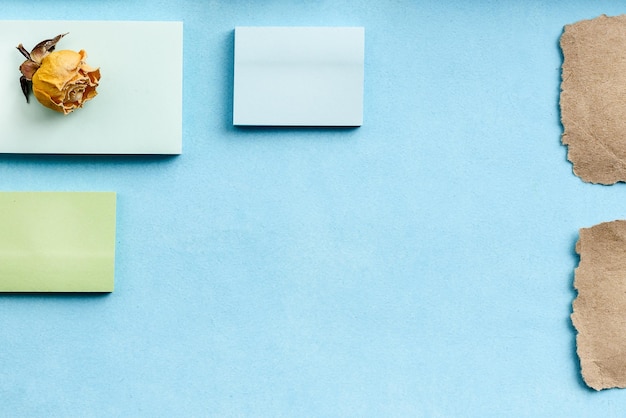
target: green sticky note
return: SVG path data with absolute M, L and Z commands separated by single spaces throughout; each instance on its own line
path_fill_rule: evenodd
M 0 292 L 113 292 L 114 286 L 116 195 L 112 192 L 0 192 Z

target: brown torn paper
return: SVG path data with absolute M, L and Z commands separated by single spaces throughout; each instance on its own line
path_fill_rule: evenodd
M 572 322 L 578 333 L 576 338 L 583 378 L 587 385 L 596 390 L 618 387 L 622 388 L 626 387 L 626 220 L 616 220 L 581 229 L 575 251 L 580 255 L 579 265 L 575 271 L 574 287 L 578 290 L 578 296 L 573 302 Z
M 562 77 L 560 101 L 561 119 L 564 129 L 562 143 L 568 146 L 568 160 L 572 162 L 574 173 L 586 182 L 606 184 L 613 184 L 619 181 L 626 181 L 626 15 L 611 17 L 603 15 L 594 19 L 582 21 L 566 26 L 559 42 L 563 53 Z

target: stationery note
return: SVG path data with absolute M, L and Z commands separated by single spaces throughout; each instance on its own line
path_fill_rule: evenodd
M 363 117 L 364 44 L 364 27 L 236 27 L 235 33 L 234 105 L 233 125 L 276 126 L 361 126 Z
M 601 16 L 592 20 L 586 20 L 565 26 L 560 42 L 563 53 L 562 80 L 560 101 L 562 122 L 564 129 L 562 141 L 568 148 L 568 158 L 573 164 L 573 172 L 585 182 L 608 184 L 626 180 L 626 88 L 626 15 L 613 17 Z
M 112 292 L 114 285 L 116 194 L 108 192 L 1 192 L 0 197 L 0 292 Z
M 4 98 L 0 116 L 0 153 L 83 154 L 180 154 L 182 149 L 182 22 L 51 21 L 0 21 L 0 97 Z M 20 87 L 18 66 L 25 60 L 15 47 L 21 42 L 29 52 L 39 41 L 69 32 L 56 46 L 56 50 L 86 50 L 88 65 L 100 68 L 101 77 L 97 96 L 83 107 L 66 116 L 43 107 L 31 96 L 31 103 L 27 104 Z
M 599 224 L 592 227 L 581 229 L 579 239 L 576 245 L 576 251 L 580 256 L 580 262 L 575 274 L 574 285 L 579 294 L 573 303 L 572 321 L 577 331 L 577 352 L 580 359 L 583 378 L 587 385 L 597 390 L 617 387 L 626 388 L 626 335 L 624 323 L 626 316 L 626 221 L 619 220 Z

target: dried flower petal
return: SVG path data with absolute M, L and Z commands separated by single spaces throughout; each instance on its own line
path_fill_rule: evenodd
M 99 84 L 100 74 L 99 69 L 91 67 L 85 63 L 86 54 L 84 50 L 78 52 L 67 50 L 50 52 L 43 58 L 41 64 L 32 77 L 32 89 L 35 96 L 40 103 L 53 110 L 67 114 L 78 108 L 83 106 L 83 103 L 91 99 L 97 95 L 96 88 Z
M 51 52 L 54 51 L 55 47 L 59 40 L 63 38 L 67 33 L 61 34 L 52 39 L 45 40 L 36 45 L 31 51 L 29 59 L 41 65 L 43 58 Z
M 37 70 L 39 68 L 39 64 L 35 63 L 36 62 L 29 60 L 27 60 L 22 63 L 20 67 L 20 71 L 27 80 L 31 80 L 34 74 Z

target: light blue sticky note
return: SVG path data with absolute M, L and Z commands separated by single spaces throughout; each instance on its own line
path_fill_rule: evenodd
M 361 126 L 363 119 L 364 40 L 364 27 L 235 27 L 234 105 L 233 114 L 233 125 L 272 126 Z

